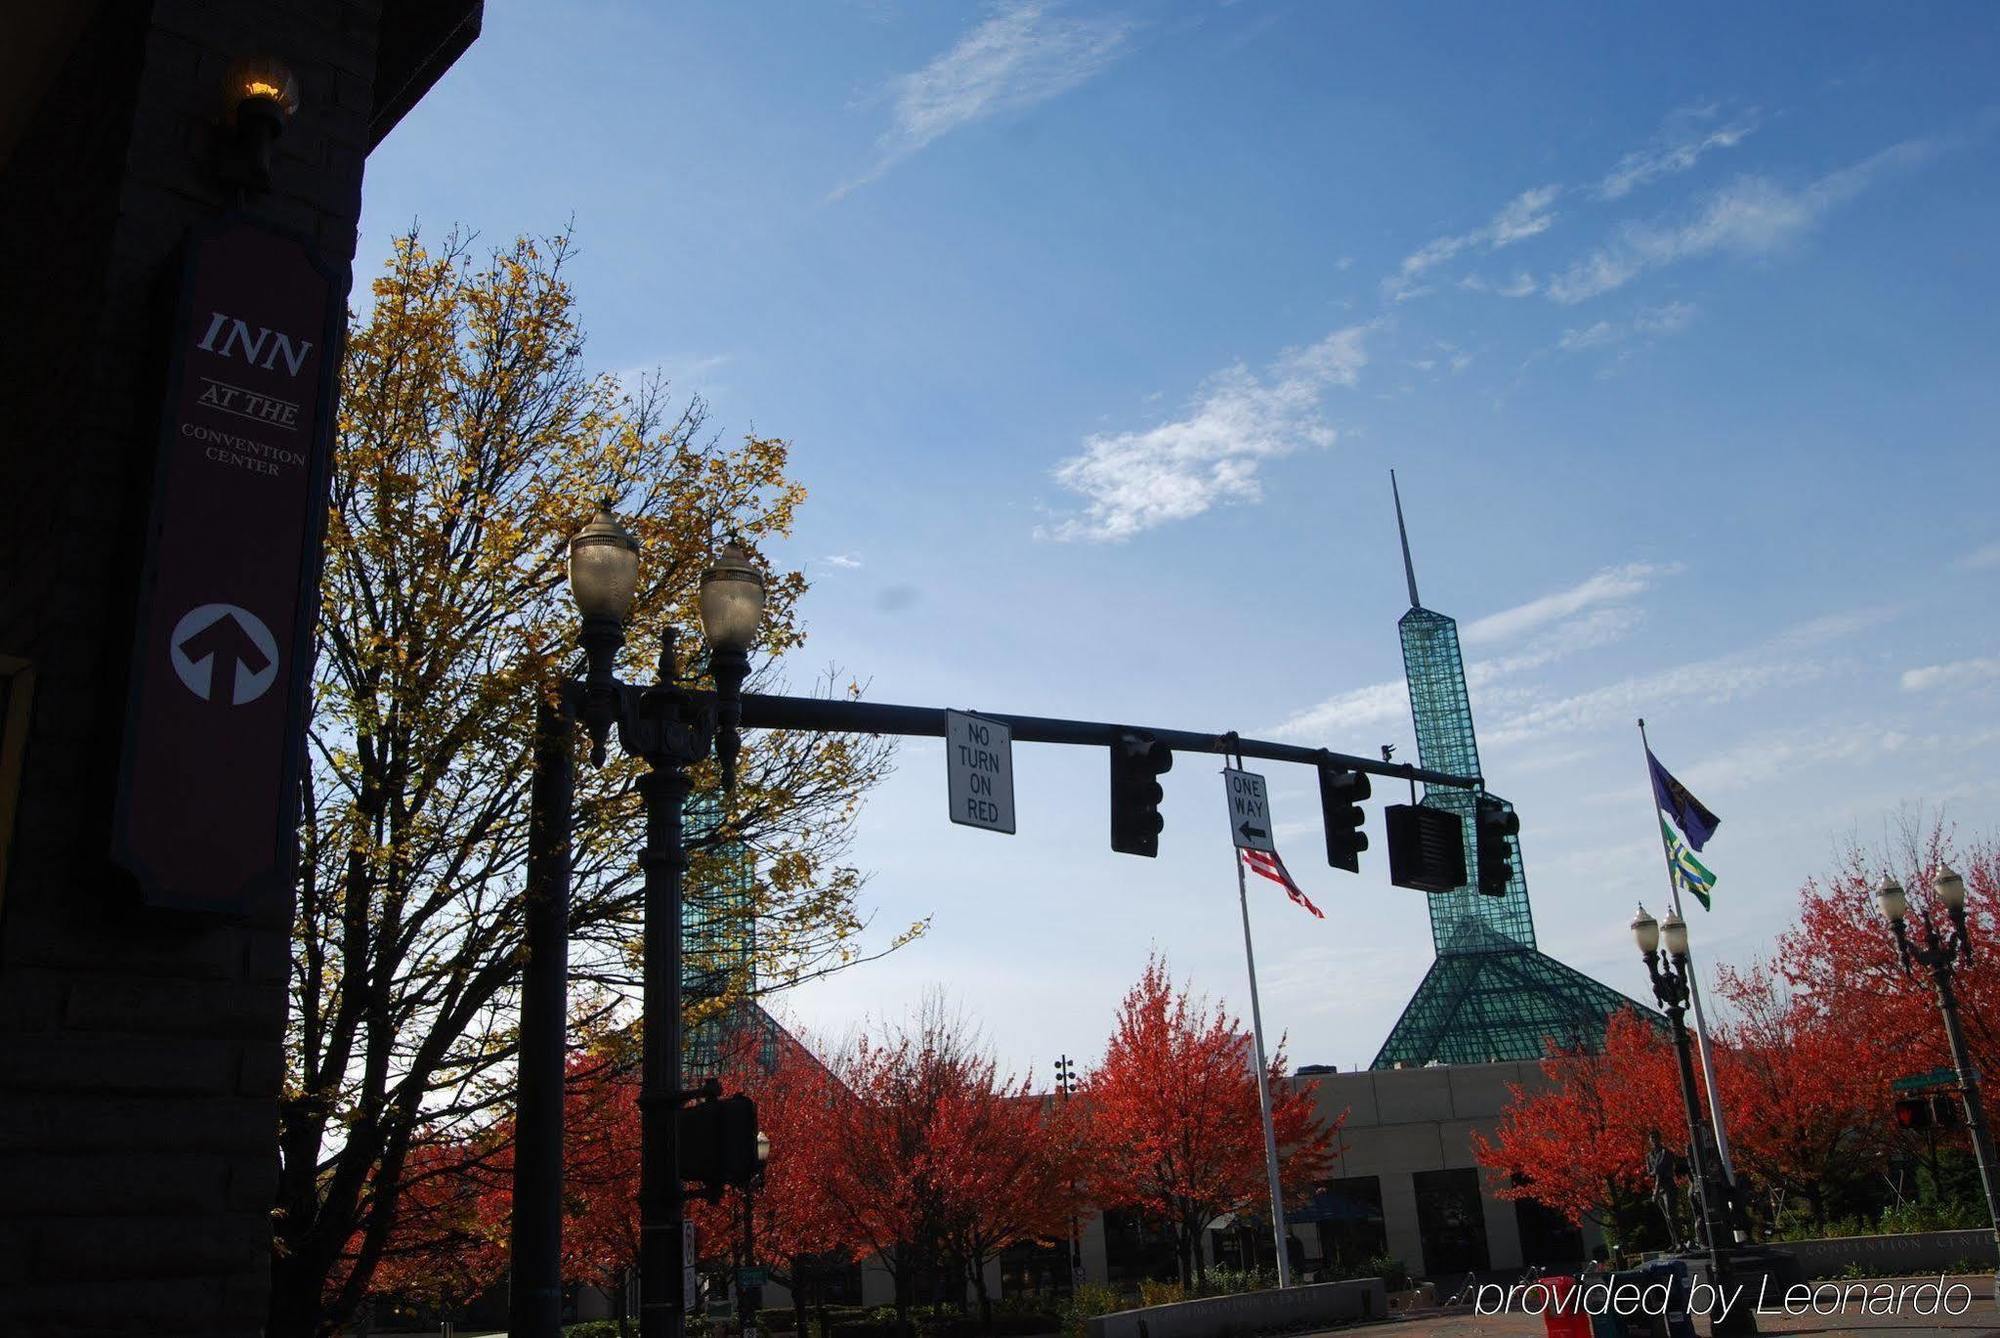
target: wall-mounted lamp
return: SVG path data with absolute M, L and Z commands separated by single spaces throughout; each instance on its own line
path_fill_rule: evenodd
M 228 135 L 223 174 L 231 183 L 259 192 L 270 189 L 272 147 L 299 106 L 298 84 L 290 67 L 270 55 L 237 58 L 231 65 L 224 86 L 224 126 Z

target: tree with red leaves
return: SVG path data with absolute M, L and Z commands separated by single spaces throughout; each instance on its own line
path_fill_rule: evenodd
M 1719 967 L 1716 995 L 1728 1005 L 1730 1019 L 1716 1028 L 1717 1076 L 1738 1183 L 1758 1186 L 1773 1221 L 1791 1200 L 1803 1201 L 1811 1224 L 1823 1230 L 1829 1225 L 1831 1197 L 1844 1185 L 1871 1179 L 1883 1169 L 1893 1140 L 1887 1120 L 1889 1081 L 1903 1070 L 1897 1052 L 1880 1031 L 1815 992 L 1787 988 L 1781 975 L 1765 964 L 1746 971 Z
M 368 1288 L 370 1294 L 420 1302 L 447 1312 L 472 1300 L 504 1278 L 507 1267 L 505 1223 L 492 1212 L 493 1195 L 509 1173 L 511 1151 L 492 1130 L 480 1138 L 424 1141 L 413 1146 L 405 1163 L 390 1228 Z
M 1652 1189 L 1645 1172 L 1650 1133 L 1658 1130 L 1665 1144 L 1685 1154 L 1688 1140 L 1673 1045 L 1659 1027 L 1633 1010 L 1621 1010 L 1608 1020 L 1603 1051 L 1554 1052 L 1540 1063 L 1547 1085 L 1534 1091 L 1510 1084 L 1510 1103 L 1492 1141 L 1476 1130 L 1471 1138 L 1476 1159 L 1504 1181 L 1497 1192 L 1504 1198 L 1531 1198 L 1566 1216 L 1573 1224 L 1595 1223 L 1616 1249 L 1632 1244 L 1648 1227 L 1665 1232 L 1651 1203 Z
M 1881 1177 L 1897 1148 L 1928 1160 L 1891 1122 L 1895 1078 L 1951 1064 L 1928 971 L 1905 972 L 1873 894 L 1885 871 L 1893 871 L 1910 896 L 1912 935 L 1926 916 L 1944 926 L 1930 889 L 1947 863 L 1959 869 L 1967 885 L 1967 919 L 1974 944 L 1990 943 L 2000 927 L 2000 850 L 1986 843 L 1957 854 L 1942 825 L 1907 822 L 1895 849 L 1886 855 L 1852 848 L 1833 874 L 1801 888 L 1798 924 L 1781 935 L 1774 960 L 1742 971 L 1719 967 L 1714 994 L 1720 1004 L 1712 1051 L 1737 1177 L 1773 1223 L 1802 1202 L 1806 1219 L 1824 1229 L 1835 1216 L 1879 1207 Z M 1540 1199 L 1577 1222 L 1596 1221 L 1614 1241 L 1629 1241 L 1632 1226 L 1653 1220 L 1643 1204 L 1646 1129 L 1658 1125 L 1667 1144 L 1685 1153 L 1687 1138 L 1670 1039 L 1629 1015 L 1613 1020 L 1601 1055 L 1554 1055 L 1542 1065 L 1550 1085 L 1533 1093 L 1517 1089 L 1494 1143 L 1474 1135 L 1481 1162 L 1510 1178 L 1502 1195 Z M 1961 1018 L 1975 1065 L 1985 1072 L 2000 1062 L 2000 973 L 1975 962 L 1955 975 Z M 1941 1172 L 1933 1156 L 1928 1162 L 1934 1186 Z
M 820 1136 L 841 1153 L 823 1187 L 848 1236 L 878 1256 L 893 1277 L 898 1315 L 903 1321 L 922 1290 L 963 1307 L 969 1284 L 990 1316 L 983 1271 L 987 1261 L 1016 1240 L 1062 1236 L 1072 1207 L 1067 1140 L 1043 1101 L 1030 1094 L 1028 1083 L 1003 1080 L 972 1027 L 934 996 L 926 1001 L 911 1024 L 855 1039 L 833 1062 L 833 1071 L 852 1099 L 837 1102 Z
M 1830 876 L 1809 880 L 1801 890 L 1798 923 L 1780 936 L 1773 965 L 1800 1006 L 1825 1019 L 1827 1031 L 1848 1041 L 1844 1057 L 1833 1039 L 1822 1050 L 1836 1080 L 1825 1090 L 1830 1101 L 1856 1122 L 1861 1149 L 1897 1144 L 1917 1161 L 1928 1164 L 1935 1186 L 1941 1170 L 1917 1136 L 1898 1131 L 1892 1120 L 1895 1078 L 1951 1066 L 1934 980 L 1923 966 L 1906 975 L 1874 895 L 1884 873 L 1893 873 L 1909 895 L 1908 933 L 1921 945 L 1926 919 L 1942 933 L 1950 924 L 1932 889 L 1937 876 L 1947 865 L 1960 872 L 1967 888 L 1966 919 L 1976 957 L 1958 964 L 1953 982 L 1972 1063 L 1980 1073 L 2000 1072 L 2000 969 L 1992 955 L 2000 940 L 2000 847 L 1985 841 L 1958 849 L 1944 823 L 1906 812 L 1895 837 L 1874 853 L 1851 847 Z M 1835 1158 L 1823 1186 L 1853 1180 L 1852 1171 L 1874 1169 L 1868 1160 L 1853 1169 Z M 1963 1133 L 1944 1136 L 1948 1147 L 1966 1143 Z M 1731 1110 L 1731 1121 L 1755 1118 L 1748 1105 L 1742 1116 Z M 1807 1197 L 1815 1213 L 1826 1212 L 1822 1203 Z M 1985 1092 L 1991 1110 L 1993 1088 Z
M 754 1196 L 754 1257 L 743 1251 L 744 1192 L 729 1188 L 718 1200 L 690 1199 L 687 1209 L 701 1259 L 746 1267 L 760 1260 L 780 1262 L 780 1280 L 797 1273 L 801 1256 L 835 1253 L 847 1245 L 820 1187 L 838 1150 L 823 1136 L 826 1111 L 839 1095 L 827 1069 L 789 1034 L 779 1031 L 775 1062 L 768 1068 L 757 1058 L 762 1029 L 740 1028 L 722 1056 L 722 1090 L 743 1091 L 757 1103 L 759 1125 L 773 1148 Z M 640 1231 L 637 1202 L 641 1149 L 641 1123 L 638 1109 L 639 1073 L 628 1055 L 600 1051 L 574 1060 L 566 1102 L 564 1276 L 593 1284 L 616 1296 L 622 1322 L 626 1285 L 639 1264 Z M 803 1319 L 805 1288 L 792 1286 L 794 1303 Z
M 1083 1099 L 1089 1111 L 1093 1199 L 1103 1205 L 1133 1205 L 1155 1220 L 1170 1224 L 1176 1233 L 1182 1283 L 1206 1279 L 1200 1239 L 1209 1222 L 1226 1213 L 1269 1213 L 1268 1179 L 1252 1048 L 1236 1019 L 1172 984 L 1165 960 L 1154 957 L 1122 1003 L 1104 1061 L 1083 1081 Z M 1269 1080 L 1284 1196 L 1301 1202 L 1328 1162 L 1340 1122 L 1329 1125 L 1316 1114 L 1315 1083 L 1287 1081 L 1282 1039 L 1269 1060 Z

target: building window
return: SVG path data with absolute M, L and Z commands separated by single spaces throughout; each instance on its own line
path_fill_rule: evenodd
M 1474 1167 L 1414 1173 L 1414 1183 L 1419 1231 L 1425 1274 L 1435 1279 L 1467 1272 L 1483 1272 L 1491 1267 L 1479 1186 L 1479 1173 Z
M 1047 1298 L 1068 1297 L 1072 1283 L 1068 1241 L 1025 1241 L 1009 1246 L 1000 1256 L 1001 1278 L 1001 1296 L 1005 1298 L 1026 1297 Z
M 1566 1271 L 1568 1265 L 1581 1265 L 1586 1259 L 1581 1231 L 1562 1214 L 1533 1199 L 1517 1199 L 1514 1204 L 1524 1265 Z
M 1141 1280 L 1171 1281 L 1179 1278 L 1178 1246 L 1171 1228 L 1153 1226 L 1137 1208 L 1106 1210 L 1103 1216 L 1105 1234 L 1108 1282 L 1115 1288 L 1134 1289 Z
M 1315 1224 L 1323 1265 L 1336 1274 L 1388 1254 L 1380 1182 L 1375 1175 L 1324 1180 L 1316 1184 L 1309 1204 L 1295 1216 L 1297 1221 Z

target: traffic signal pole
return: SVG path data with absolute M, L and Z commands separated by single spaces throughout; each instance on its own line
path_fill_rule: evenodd
M 684 1299 L 680 1261 L 684 1191 L 679 1172 L 678 1111 L 692 1094 L 681 1090 L 680 927 L 684 852 L 681 812 L 689 791 L 688 769 L 715 751 L 732 770 L 738 728 L 945 738 L 947 709 L 739 692 L 747 662 L 736 663 L 723 692 L 693 688 L 682 683 L 670 630 L 662 648 L 659 681 L 643 688 L 619 682 L 611 666 L 624 632 L 616 619 L 586 617 L 583 638 L 591 667 L 584 680 L 567 679 L 563 691 L 574 694 L 575 713 L 592 732 L 594 760 L 602 762 L 606 737 L 615 726 L 622 747 L 649 764 L 640 786 L 645 800 L 643 1003 L 640 1338 L 667 1338 L 681 1329 Z M 1041 717 L 982 713 L 982 718 L 1008 727 L 1016 741 L 1116 748 L 1124 735 L 1141 734 L 1172 752 L 1236 755 L 1481 791 L 1481 778 L 1240 736 Z M 559 1185 L 531 1175 L 527 1209 L 516 1212 L 517 1241 L 530 1245 L 525 1258 L 518 1255 L 511 1334 L 544 1338 L 549 1329 L 547 1241 L 559 1239 Z M 518 1102 L 548 1114 L 530 1157 L 559 1168 L 561 1067 L 545 1061 L 522 1066 Z M 563 1035 L 562 973 L 551 954 L 544 956 L 550 987 L 531 990 L 541 1038 L 538 1053 L 561 1054 L 547 1039 Z M 550 766 L 556 765 L 555 738 L 568 739 L 568 719 L 540 721 Z M 1253 1024 L 1258 1032 L 1259 1074 L 1263 1077 L 1261 1034 L 1253 985 Z M 1282 1233 L 1279 1242 L 1281 1277 L 1290 1274 Z M 548 907 L 547 922 L 556 927 L 562 908 Z M 1274 1214 L 1281 1218 L 1282 1204 L 1274 1191 Z
M 1121 735 L 1140 733 L 1178 753 L 1207 753 L 1334 768 L 1467 790 L 1481 790 L 1482 779 L 1285 743 L 1182 730 L 985 712 L 980 717 L 1009 727 L 1015 742 L 1115 746 Z M 809 732 L 885 734 L 920 737 L 945 737 L 947 709 L 842 700 L 746 693 L 741 696 L 741 727 L 798 730 Z

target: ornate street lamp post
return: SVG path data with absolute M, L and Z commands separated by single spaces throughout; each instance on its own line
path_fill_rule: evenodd
M 623 749 L 648 764 L 640 788 L 647 819 L 641 860 L 643 891 L 640 1245 L 640 1338 L 666 1338 L 680 1332 L 685 1298 L 682 1267 L 684 1192 L 678 1169 L 677 1111 L 696 1093 L 681 1089 L 682 879 L 687 865 L 681 827 L 690 785 L 687 770 L 716 750 L 726 791 L 734 786 L 743 683 L 764 610 L 764 578 L 733 536 L 701 579 L 700 610 L 717 692 L 711 697 L 682 687 L 673 628 L 663 637 L 657 683 L 639 688 L 617 680 L 616 665 L 639 574 L 639 544 L 617 520 L 608 501 L 571 544 L 569 570 L 572 594 L 583 619 L 580 640 L 588 661 L 578 712 L 592 739 L 594 760 L 601 764 L 613 728 Z
M 1656 921 L 1641 905 L 1631 925 L 1634 940 L 1646 964 L 1656 999 L 1668 1016 L 1677 1056 L 1679 1077 L 1689 1135 L 1689 1160 L 1700 1194 L 1701 1222 L 1710 1258 L 1711 1280 L 1720 1292 L 1727 1277 L 1727 1247 L 1720 1232 L 1726 1225 L 1726 1210 L 1720 1220 L 1716 1211 L 1720 1185 L 1707 1153 L 1707 1132 L 1700 1108 L 1685 1016 L 1690 997 L 1687 926 L 1678 913 L 1671 911 L 1664 922 Z M 1711 1333 L 1757 1333 L 1752 1307 L 1739 1306 L 1729 1311 L 1727 1320 L 1712 1319 Z
M 746 1271 L 755 1267 L 756 1253 L 754 1230 L 754 1193 L 761 1185 L 772 1146 L 770 1138 L 760 1128 L 756 1138 L 757 1172 L 743 1187 L 744 1213 L 743 1266 Z M 738 1298 L 740 1331 L 743 1338 L 753 1338 L 756 1330 L 756 1317 L 762 1301 L 762 1286 L 745 1285 L 743 1274 L 738 1275 Z
M 1893 876 L 1885 876 L 1876 893 L 1878 905 L 1891 927 L 1905 974 L 1914 978 L 1916 965 L 1927 968 L 1932 977 L 1960 1090 L 1990 1219 L 1994 1224 L 1996 1249 L 2000 1249 L 2000 1196 L 1996 1196 L 1994 1154 L 1984 1116 L 1977 1069 L 1972 1062 L 1961 1026 L 1953 980 L 1957 963 L 1971 961 L 1972 947 L 1966 916 L 1966 890 L 1962 878 L 1948 867 L 1942 867 L 1933 882 L 1935 897 L 1944 907 L 1952 927 L 1948 937 L 1942 937 L 1928 911 L 1919 913 L 1925 942 L 1914 946 L 1906 926 L 1909 910 L 1907 894 Z M 1995 1297 L 2000 1302 L 2000 1272 L 1995 1275 Z

